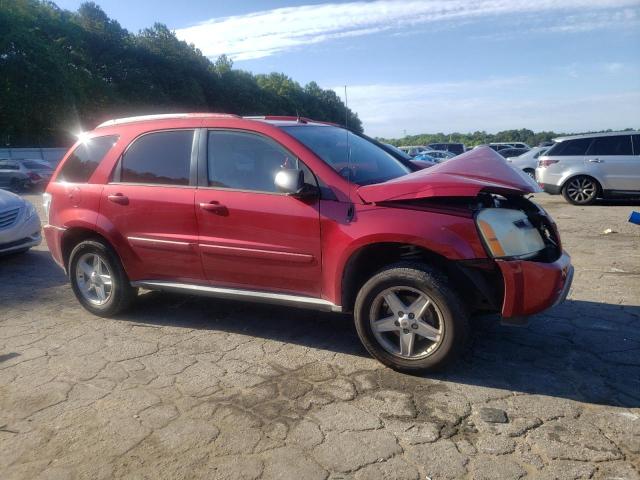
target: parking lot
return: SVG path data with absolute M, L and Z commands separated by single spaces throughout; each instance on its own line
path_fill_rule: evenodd
M 117 319 L 92 317 L 78 305 L 62 271 L 53 263 L 44 244 L 24 255 L 0 258 L 0 470 L 3 480 L 41 478 L 140 478 L 425 479 L 475 478 L 480 479 L 554 478 L 639 479 L 640 472 L 640 227 L 626 222 L 631 210 L 640 210 L 639 202 L 609 202 L 590 207 L 572 207 L 561 198 L 539 194 L 537 200 L 555 217 L 576 269 L 574 285 L 566 303 L 532 320 L 528 327 L 503 327 L 492 317 L 476 318 L 472 343 L 463 359 L 443 374 L 415 377 L 393 372 L 369 357 L 361 346 L 350 319 L 346 316 L 144 291 L 132 312 Z M 39 196 L 28 195 L 29 200 L 39 205 Z

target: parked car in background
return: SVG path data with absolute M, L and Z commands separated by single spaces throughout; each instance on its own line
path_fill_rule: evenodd
M 499 149 L 498 153 L 505 158 L 510 157 L 518 156 L 529 151 L 529 149 L 519 148 L 505 148 L 500 150 Z
M 433 151 L 426 152 L 429 156 L 435 159 L 439 162 L 445 161 L 455 157 L 457 156 L 455 153 L 446 151 L 433 150 Z
M 573 270 L 552 218 L 525 196 L 540 189 L 489 149 L 482 149 L 423 170 L 388 153 L 377 142 L 334 125 L 297 117 L 244 117 L 217 114 L 175 114 L 112 120 L 83 135 L 61 162 L 43 197 L 47 221 L 44 232 L 53 258 L 66 272 L 78 301 L 90 313 L 109 317 L 125 310 L 135 300 L 138 287 L 354 314 L 357 333 L 369 353 L 386 365 L 405 372 L 440 368 L 460 354 L 469 333 L 469 314 L 476 312 L 502 312 L 503 320 L 517 322 L 562 301 L 570 288 Z
M 400 146 L 398 148 L 409 155 L 409 156 L 414 157 L 419 154 L 430 150 L 431 149 L 424 146 Z
M 433 143 L 428 145 L 427 145 L 430 149 L 440 151 L 447 151 L 453 153 L 457 155 L 464 153 L 466 150 L 465 145 L 461 143 Z
M 555 144 L 543 155 L 539 157 L 535 177 L 545 192 L 552 194 L 562 194 L 569 203 L 580 205 L 592 204 L 598 198 L 640 195 L 640 131 L 626 131 L 572 136 L 555 139 Z
M 401 150 L 393 145 L 384 143 L 386 144 L 380 144 L 384 147 L 388 148 L 392 154 L 397 155 L 402 159 L 411 162 L 415 166 L 421 169 L 427 168 L 433 166 L 438 163 L 433 158 L 429 157 L 426 153 L 422 153 L 416 156 L 417 157 L 412 157 L 405 152 Z
M 41 242 L 41 224 L 37 213 L 33 205 L 19 196 L 8 191 L 0 189 L 0 255 L 25 252 L 32 247 L 39 245 Z
M 507 162 L 511 164 L 515 168 L 522 170 L 533 178 L 535 179 L 535 173 L 538 163 L 538 158 L 546 152 L 550 147 L 533 147 L 532 149 L 515 156 L 509 156 L 505 155 L 506 149 L 500 152 L 505 157 Z
M 527 150 L 531 148 L 530 146 L 525 143 L 521 142 L 493 142 L 489 144 L 490 148 L 494 146 L 499 147 L 516 148 L 527 149 Z
M 15 192 L 40 186 L 45 187 L 53 173 L 53 168 L 46 161 L 31 159 L 0 159 L 0 188 L 7 188 Z

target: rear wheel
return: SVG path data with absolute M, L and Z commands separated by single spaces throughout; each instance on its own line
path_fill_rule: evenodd
M 531 178 L 535 180 L 535 171 L 534 169 L 526 168 L 528 169 L 524 169 L 524 172 L 528 174 Z
M 596 180 L 587 176 L 577 176 L 570 179 L 564 186 L 562 190 L 562 194 L 567 201 L 575 205 L 588 205 L 594 203 L 597 199 L 600 187 Z
M 355 322 L 359 337 L 370 354 L 389 367 L 405 372 L 433 371 L 441 368 L 455 358 L 464 345 L 468 332 L 467 316 L 462 303 L 443 276 L 424 265 L 413 263 L 401 263 L 388 267 L 372 277 L 362 288 L 357 297 L 354 312 Z
M 137 294 L 137 290 L 131 286 L 117 255 L 109 246 L 99 240 L 87 240 L 78 244 L 71 252 L 68 271 L 74 293 L 83 307 L 93 314 L 104 317 L 115 315 L 125 310 L 131 305 Z

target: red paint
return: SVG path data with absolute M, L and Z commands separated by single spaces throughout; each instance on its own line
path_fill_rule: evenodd
M 289 293 L 323 298 L 338 305 L 342 303 L 343 274 L 350 258 L 361 249 L 375 243 L 404 243 L 426 249 L 451 261 L 487 258 L 472 216 L 415 208 L 394 208 L 394 201 L 434 197 L 474 197 L 481 191 L 516 194 L 536 192 L 537 187 L 510 167 L 491 149 L 477 149 L 448 161 L 385 183 L 360 187 L 351 184 L 299 142 L 269 121 L 230 116 L 194 114 L 177 118 L 165 118 L 105 126 L 90 132 L 88 136 L 118 135 L 119 139 L 86 184 L 65 184 L 52 181 L 46 190 L 53 198 L 50 214 L 50 225 L 44 228 L 49 247 L 56 262 L 63 263 L 61 248 L 64 229 L 82 228 L 103 236 L 119 254 L 130 280 L 161 279 Z M 109 184 L 111 173 L 124 150 L 139 135 L 156 130 L 180 128 L 220 128 L 250 131 L 270 137 L 300 158 L 333 194 L 335 199 L 300 200 L 289 196 L 205 187 L 182 187 Z M 503 316 L 527 315 L 548 308 L 557 298 L 569 260 L 566 254 L 554 263 L 515 261 L 496 261 L 504 281 Z M 274 123 L 296 119 L 272 117 Z

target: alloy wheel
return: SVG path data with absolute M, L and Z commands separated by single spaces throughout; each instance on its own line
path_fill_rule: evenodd
M 576 177 L 570 181 L 566 187 L 566 192 L 570 199 L 577 203 L 587 203 L 594 199 L 597 193 L 597 186 L 594 181 L 586 177 Z
M 373 334 L 380 345 L 390 354 L 408 359 L 422 359 L 432 354 L 441 343 L 444 335 L 444 323 L 442 314 L 436 304 L 423 292 L 414 288 L 401 286 L 389 288 L 379 293 L 372 302 L 370 314 L 370 323 Z
M 109 301 L 113 292 L 113 283 L 112 274 L 106 261 L 99 255 L 95 253 L 85 253 L 79 259 L 76 266 L 76 279 L 79 290 L 83 297 L 89 302 L 94 305 L 100 306 Z

